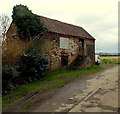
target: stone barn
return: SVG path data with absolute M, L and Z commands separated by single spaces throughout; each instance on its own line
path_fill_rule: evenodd
M 62 68 L 66 68 L 70 66 L 78 57 L 78 56 L 84 58 L 79 61 L 81 67 L 86 67 L 91 65 L 95 63 L 95 39 L 85 30 L 81 27 L 74 25 L 66 23 L 56 20 L 40 16 L 40 20 L 43 24 L 48 30 L 48 31 L 44 33 L 42 40 L 44 40 L 42 44 L 44 56 L 45 54 L 49 59 L 49 69 L 52 70 L 57 70 Z M 17 28 L 14 23 L 12 23 L 8 31 L 6 36 L 9 37 L 15 37 L 13 38 L 19 37 L 17 33 Z

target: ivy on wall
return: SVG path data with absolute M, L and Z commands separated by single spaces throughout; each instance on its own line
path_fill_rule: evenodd
M 29 40 L 29 41 L 36 37 L 36 36 L 41 37 L 39 36 L 43 35 L 43 33 L 47 30 L 43 25 L 40 20 L 39 16 L 36 16 L 38 15 L 31 13 L 33 12 L 29 10 L 27 6 L 21 5 L 17 5 L 13 7 L 13 12 L 12 12 L 13 14 L 12 15 L 13 23 L 15 23 L 18 29 L 18 33 L 21 39 L 24 40 Z

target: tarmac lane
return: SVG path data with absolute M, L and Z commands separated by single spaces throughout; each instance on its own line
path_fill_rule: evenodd
M 52 97 L 48 100 L 41 104 L 42 105 L 37 106 L 34 112 L 118 112 L 118 108 L 120 108 L 118 105 L 118 85 L 119 81 L 118 78 L 119 76 L 118 71 L 119 67 L 117 66 L 113 66 L 115 67 L 111 67 L 103 71 L 98 73 L 80 77 L 80 78 L 73 81 L 69 83 L 62 88 Z

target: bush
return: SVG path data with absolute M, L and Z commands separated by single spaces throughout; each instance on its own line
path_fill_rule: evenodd
M 108 64 L 109 63 L 108 59 L 104 59 L 101 61 L 105 64 Z
M 42 55 L 40 49 L 42 48 L 39 46 L 35 46 L 38 45 L 34 42 L 24 42 L 20 40 L 16 40 L 10 39 L 4 42 L 2 54 L 2 70 L 3 84 L 2 82 L 3 88 L 3 94 L 9 93 L 11 91 L 15 89 L 22 84 L 33 82 L 33 81 L 41 79 L 42 77 L 46 75 L 48 69 L 47 64 L 48 66 L 48 61 L 46 57 Z
M 28 47 L 29 43 L 21 41 L 22 40 L 17 40 L 10 38 L 11 39 L 5 38 L 7 39 L 3 42 L 2 53 L 2 63 L 5 64 L 12 66 L 16 66 L 20 56 L 23 51 L 26 51 L 24 50 Z
M 48 61 L 46 57 L 42 55 L 38 47 L 36 48 L 31 48 L 26 51 L 27 52 L 22 53 L 19 61 L 19 69 L 18 69 L 20 73 L 19 81 L 22 83 L 26 83 L 33 82 L 33 81 L 41 79 L 44 75 L 45 76 L 48 69 Z
M 16 69 L 15 68 L 8 65 L 3 65 L 2 68 L 2 90 L 4 95 L 6 93 L 13 90 L 14 88 L 15 90 L 15 84 L 16 84 L 15 80 L 18 76 L 18 73 Z

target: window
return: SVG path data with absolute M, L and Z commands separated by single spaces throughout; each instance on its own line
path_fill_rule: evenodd
M 60 37 L 60 48 L 65 49 L 69 49 L 69 38 Z

